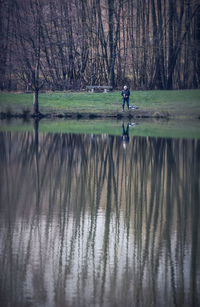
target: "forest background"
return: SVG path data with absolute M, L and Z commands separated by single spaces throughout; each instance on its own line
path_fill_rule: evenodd
M 39 90 L 79 90 L 88 85 L 109 85 L 116 89 L 126 84 L 131 88 L 136 90 L 200 88 L 200 5 L 198 0 L 82 0 L 0 0 L 0 7 L 0 90 L 24 90 L 31 89 L 37 97 Z

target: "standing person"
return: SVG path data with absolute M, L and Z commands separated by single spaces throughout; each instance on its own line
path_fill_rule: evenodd
M 122 104 L 122 108 L 124 112 L 125 100 L 127 103 L 127 107 L 129 111 L 129 100 L 130 92 L 127 86 L 125 85 L 121 93 L 122 97 L 123 95 Z

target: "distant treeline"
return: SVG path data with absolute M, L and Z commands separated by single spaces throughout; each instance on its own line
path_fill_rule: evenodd
M 31 89 L 36 93 L 42 88 L 52 90 L 81 89 L 87 84 L 110 85 L 116 88 L 126 83 L 133 89 L 166 89 L 199 88 L 200 84 L 200 6 L 198 0 L 68 0 L 0 0 L 0 89 L 5 90 Z

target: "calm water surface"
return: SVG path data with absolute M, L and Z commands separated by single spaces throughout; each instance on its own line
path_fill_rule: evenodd
M 200 140 L 194 140 L 130 137 L 129 142 L 123 143 L 122 137 L 61 134 L 50 134 L 38 133 L 35 129 L 35 133 L 27 132 L 20 133 L 8 132 L 0 132 L 0 272 L 0 306 L 144 306 L 198 306 L 200 302 L 200 211 L 199 206 L 200 176 Z

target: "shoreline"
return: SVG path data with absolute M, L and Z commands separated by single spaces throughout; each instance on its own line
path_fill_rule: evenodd
M 121 99 L 117 90 L 106 94 L 102 93 L 72 92 L 50 92 L 40 93 L 39 102 L 40 100 L 39 107 L 40 113 L 34 115 L 33 106 L 33 95 L 28 95 L 24 93 L 0 93 L 0 120 L 15 118 L 28 119 L 40 119 L 44 118 L 49 119 L 106 119 L 155 119 L 153 118 L 170 120 L 168 119 L 200 120 L 200 90 L 175 90 L 171 91 L 134 91 L 129 105 L 134 105 L 138 108 L 127 110 L 126 107 L 124 112 L 122 112 L 121 103 Z
M 139 109 L 121 112 L 111 112 L 107 113 L 99 112 L 57 112 L 54 111 L 46 113 L 42 113 L 34 114 L 29 111 L 17 112 L 12 112 L 10 111 L 6 112 L 0 111 L 0 120 L 12 119 L 13 118 L 18 119 L 16 118 L 23 119 L 44 119 L 42 118 L 51 119 L 59 118 L 66 119 L 104 119 L 108 118 L 119 119 L 138 119 L 147 118 L 152 119 L 150 118 L 163 119 L 187 119 L 200 120 L 200 114 L 191 114 L 188 116 L 181 114 L 171 114 L 167 111 L 143 110 Z

